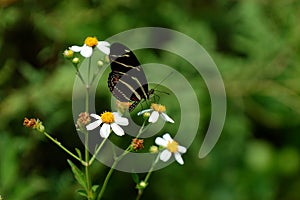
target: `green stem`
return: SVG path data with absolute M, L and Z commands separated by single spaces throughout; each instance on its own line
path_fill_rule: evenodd
M 90 86 L 88 85 L 86 85 L 86 91 L 85 106 L 85 110 L 88 114 L 89 112 L 89 92 Z
M 129 153 L 131 148 L 130 149 L 130 145 L 120 156 L 116 158 L 106 177 L 103 184 L 100 192 L 97 198 L 97 200 L 100 200 L 102 197 L 106 189 L 107 185 L 108 182 L 115 168 L 118 163 L 125 155 Z
M 147 184 L 149 177 L 150 179 L 150 176 L 153 171 L 153 170 L 159 159 L 160 154 L 158 154 L 150 169 L 145 178 L 144 180 Z
M 144 180 L 145 183 L 148 184 L 148 181 L 153 171 L 153 170 L 159 159 L 160 154 L 158 154 L 150 169 L 147 174 Z M 138 196 L 137 194 L 136 200 L 139 200 L 141 197 L 145 188 L 141 189 L 138 190 Z
M 93 193 L 91 189 L 91 179 L 89 171 L 89 151 L 89 142 L 88 138 L 89 136 L 87 130 L 85 133 L 85 161 L 87 164 L 85 167 L 85 172 L 87 187 L 87 198 L 89 199 L 93 199 Z M 88 114 L 89 112 L 89 91 L 90 87 L 89 83 L 90 75 L 91 61 L 91 57 L 89 58 L 88 73 L 88 80 L 86 85 L 86 91 L 85 106 L 85 110 Z
M 107 139 L 108 138 L 104 138 L 100 145 L 98 146 L 91 159 L 89 160 L 88 165 L 91 165 L 95 159 L 99 152 L 103 146 Z
M 100 200 L 102 197 L 106 189 L 107 185 L 108 182 L 114 170 L 114 169 L 118 163 L 124 156 L 130 152 L 131 148 L 131 143 L 127 148 L 120 156 L 116 158 L 105 179 L 103 185 L 99 194 L 98 195 L 97 200 Z M 141 135 L 144 129 L 144 128 L 146 121 L 145 119 L 136 137 L 137 138 Z
M 136 200 L 139 200 L 141 197 L 143 193 L 143 190 L 139 189 L 138 192 L 138 196 L 137 194 Z
M 73 65 L 76 71 L 76 74 L 80 79 L 83 84 L 83 85 L 87 85 L 86 84 L 83 78 L 76 65 Z
M 87 193 L 88 199 L 92 199 L 93 193 L 92 195 L 91 186 L 91 182 L 89 172 L 89 159 L 88 142 L 88 134 L 86 131 L 85 136 L 85 163 L 86 161 L 87 165 L 85 165 L 85 173 L 86 177 L 87 189 Z
M 88 71 L 88 84 L 92 84 L 90 82 L 90 78 L 91 64 L 91 58 L 93 57 L 89 57 Z
M 139 130 L 138 134 L 137 134 L 136 138 L 140 138 L 139 137 L 145 129 L 144 128 L 145 125 L 147 120 L 144 120 L 144 121 L 140 129 Z
M 56 144 L 67 153 L 71 156 L 77 160 L 81 162 L 82 165 L 86 166 L 88 163 L 85 162 L 78 157 L 74 154 L 71 152 L 58 141 L 52 137 L 46 132 L 44 130 L 43 134 L 52 141 Z
M 97 71 L 94 73 L 90 84 L 93 85 L 94 82 L 100 71 L 100 67 L 98 67 Z
M 97 200 L 100 200 L 102 197 L 104 193 L 108 182 L 114 170 L 114 168 L 117 163 L 118 162 L 114 162 L 114 163 L 110 169 L 107 175 L 106 176 L 106 177 L 100 192 L 97 198 Z

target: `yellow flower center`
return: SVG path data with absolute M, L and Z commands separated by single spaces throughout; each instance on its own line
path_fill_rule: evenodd
M 86 38 L 84 43 L 88 46 L 91 47 L 95 47 L 98 43 L 98 41 L 96 37 L 88 37 Z
M 110 112 L 105 112 L 101 114 L 101 118 L 103 123 L 105 123 L 109 124 L 113 122 L 114 122 L 114 115 Z
M 167 148 L 170 152 L 174 153 L 178 151 L 178 143 L 177 142 L 173 140 L 172 142 L 168 141 Z
M 161 113 L 166 111 L 166 107 L 164 105 L 158 104 L 153 104 L 155 103 L 151 104 L 151 108 L 156 111 Z

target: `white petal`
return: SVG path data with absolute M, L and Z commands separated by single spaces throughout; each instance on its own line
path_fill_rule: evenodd
M 178 152 L 182 153 L 186 153 L 187 149 L 184 147 L 179 145 L 178 148 Z
M 170 133 L 167 133 L 163 135 L 163 138 L 167 141 L 171 141 L 169 142 L 173 141 L 173 140 L 169 134 Z
M 72 47 L 68 48 L 74 52 L 80 52 L 82 48 L 83 47 L 77 46 L 70 46 Z
M 148 121 L 152 123 L 154 123 L 158 120 L 159 114 L 157 111 L 153 111 L 150 116 Z
M 97 46 L 104 46 L 109 47 L 110 45 L 110 43 L 106 41 L 99 41 Z
M 117 124 L 116 123 L 112 123 L 111 126 L 114 133 L 119 136 L 123 136 L 125 134 L 123 129 Z
M 98 120 L 101 120 L 101 117 L 99 115 L 95 114 L 90 114 L 90 116 Z
M 111 113 L 115 116 L 113 117 L 122 117 L 122 114 L 118 112 L 113 112 Z
M 101 128 L 100 131 L 100 136 L 104 138 L 107 138 L 109 136 L 110 132 L 110 125 L 105 123 L 104 123 Z
M 117 112 L 113 112 L 115 122 L 120 125 L 125 126 L 127 126 L 129 123 L 128 119 L 123 117 L 121 117 L 120 113 Z
M 104 41 L 99 41 L 97 47 L 98 49 L 107 55 L 111 54 L 110 53 L 110 47 L 109 49 L 110 44 L 108 42 Z
M 184 164 L 184 162 L 182 158 L 180 153 L 176 152 L 175 154 L 174 152 L 174 156 L 177 162 L 182 165 Z
M 174 120 L 169 117 L 166 113 L 161 113 L 161 116 L 165 121 L 169 122 L 174 123 Z
M 158 137 L 155 139 L 155 143 L 160 146 L 166 147 L 168 143 L 168 141 L 163 139 L 164 138 Z
M 137 113 L 138 117 L 139 116 L 147 112 L 149 112 L 153 110 L 154 109 L 146 109 L 144 110 L 143 110 Z
M 85 45 L 83 46 L 82 47 L 82 48 L 80 52 L 80 53 L 82 56 L 87 58 L 91 56 L 93 51 L 93 48 L 86 45 Z
M 86 126 L 87 131 L 88 130 L 92 130 L 98 127 L 98 125 L 99 127 L 102 122 L 99 120 L 96 121 L 91 123 Z
M 171 152 L 166 149 L 163 151 L 162 152 L 160 155 L 160 160 L 164 161 L 165 162 L 169 160 L 172 154 Z

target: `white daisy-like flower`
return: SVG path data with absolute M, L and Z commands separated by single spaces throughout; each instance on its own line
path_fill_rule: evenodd
M 139 112 L 137 115 L 141 115 L 145 113 L 151 113 L 149 118 L 148 121 L 152 123 L 155 123 L 158 119 L 159 115 L 165 121 L 169 122 L 174 123 L 174 120 L 168 116 L 165 112 L 166 111 L 166 107 L 164 105 L 152 103 L 150 109 L 147 109 Z
M 119 136 L 123 136 L 125 134 L 124 131 L 119 125 L 123 126 L 127 126 L 129 124 L 128 119 L 121 116 L 120 113 L 116 112 L 105 112 L 100 115 L 95 114 L 91 114 L 89 115 L 97 120 L 87 125 L 86 128 L 88 130 L 92 130 L 96 128 L 102 124 L 101 128 L 100 129 L 100 136 L 104 138 L 107 138 L 109 135 L 112 129 L 115 134 Z
M 93 48 L 96 47 L 101 51 L 107 55 L 110 53 L 110 45 L 108 42 L 104 41 L 98 41 L 96 37 L 87 37 L 85 40 L 84 45 L 82 46 L 71 46 L 69 49 L 75 52 L 80 52 L 80 53 L 82 56 L 87 58 L 91 56 L 93 52 Z
M 183 158 L 182 160 L 181 154 L 185 153 L 187 150 L 185 147 L 181 146 L 175 141 L 174 141 L 168 133 L 165 133 L 161 139 L 161 137 L 157 137 L 155 140 L 155 142 L 156 144 L 165 148 L 161 153 L 160 156 L 160 160 L 167 162 L 170 158 L 173 152 L 175 160 L 180 164 L 183 165 L 184 163 Z

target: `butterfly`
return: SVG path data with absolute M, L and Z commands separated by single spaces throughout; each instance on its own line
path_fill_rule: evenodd
M 140 63 L 137 58 L 129 48 L 124 45 L 120 43 L 113 43 L 110 48 L 110 52 L 109 56 L 111 71 L 108 77 L 108 86 L 110 91 L 113 95 L 117 99 L 122 102 L 133 102 L 129 107 L 129 113 L 143 100 L 148 100 L 150 96 L 154 93 L 154 89 L 148 90 L 148 83 L 144 72 L 142 68 Z

